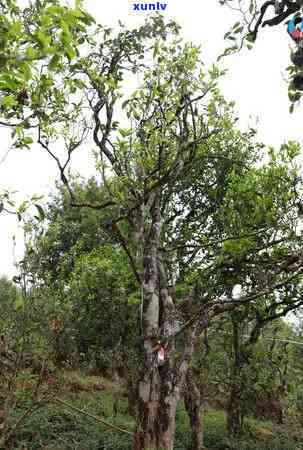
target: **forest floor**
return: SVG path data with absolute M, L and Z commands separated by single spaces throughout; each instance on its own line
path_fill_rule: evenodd
M 113 383 L 100 377 L 83 375 L 79 372 L 63 372 L 57 382 L 51 385 L 49 400 L 34 411 L 30 411 L 24 418 L 20 419 L 25 412 L 30 410 L 30 396 L 27 397 L 26 391 L 29 386 L 27 382 L 19 386 L 19 400 L 16 406 L 11 408 L 7 417 L 6 427 L 13 430 L 8 444 L 2 449 L 8 450 L 131 450 L 131 435 L 110 428 L 101 423 L 98 418 L 132 433 L 134 426 L 134 419 L 127 414 L 127 400 L 122 386 Z M 302 425 L 293 418 L 286 418 L 285 424 L 281 425 L 249 419 L 247 431 L 244 437 L 236 441 L 228 439 L 225 428 L 225 415 L 223 411 L 207 410 L 203 418 L 205 447 L 210 450 L 303 450 L 303 432 Z M 189 445 L 189 426 L 187 416 L 181 406 L 177 413 L 177 426 L 174 450 L 186 450 Z M 0 429 L 3 429 L 0 410 Z

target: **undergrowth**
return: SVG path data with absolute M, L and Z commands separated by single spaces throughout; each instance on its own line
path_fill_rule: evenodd
M 57 403 L 53 402 L 42 407 L 30 415 L 12 438 L 6 450 L 131 450 L 131 435 L 115 432 L 89 417 Z M 127 415 L 127 403 L 120 388 L 107 381 L 72 373 L 63 377 L 55 395 L 77 408 L 88 412 L 122 428 L 133 431 L 134 425 L 133 419 Z M 207 411 L 203 418 L 205 447 L 210 450 L 301 450 L 302 446 L 298 439 L 292 439 L 288 429 L 284 427 L 280 428 L 270 423 L 250 420 L 248 430 L 244 437 L 237 440 L 229 439 L 226 433 L 224 412 L 220 411 Z M 176 421 L 175 450 L 185 450 L 189 448 L 190 440 L 189 425 L 187 416 L 182 407 L 178 410 Z M 16 422 L 23 412 L 21 408 L 12 411 L 10 419 L 12 423 Z M 114 415 L 113 402 L 119 398 L 117 406 L 118 413 Z

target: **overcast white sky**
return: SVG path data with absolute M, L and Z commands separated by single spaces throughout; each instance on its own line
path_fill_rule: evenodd
M 290 138 L 302 142 L 302 108 L 292 115 L 288 113 L 287 85 L 285 81 L 285 69 L 289 64 L 289 51 L 291 43 L 286 31 L 285 26 L 263 29 L 252 52 L 245 50 L 234 56 L 226 58 L 224 64 L 230 70 L 221 85 L 222 91 L 228 99 L 235 100 L 242 126 L 255 123 L 254 118 L 258 117 L 259 136 L 266 144 L 279 145 Z M 205 63 L 210 65 L 222 51 L 224 47 L 223 36 L 230 25 L 237 21 L 237 16 L 226 8 L 220 7 L 217 0 L 160 0 L 168 3 L 165 15 L 176 19 L 182 26 L 185 39 L 201 45 Z M 0 189 L 4 188 L 18 191 L 19 200 L 35 193 L 48 193 L 58 174 L 54 164 L 38 147 L 31 150 L 10 151 L 4 162 L 0 164 Z M 127 25 L 133 26 L 142 22 L 145 14 L 130 14 L 130 0 L 84 0 L 84 6 L 100 23 L 116 27 L 119 19 Z M 22 256 L 22 235 L 14 216 L 0 216 L 0 274 L 12 275 L 15 271 L 14 267 L 13 234 L 17 237 L 16 260 Z M 9 135 L 7 131 L 0 128 L 0 163 L 9 147 Z M 88 174 L 90 170 L 87 162 L 85 167 L 80 162 L 82 174 Z

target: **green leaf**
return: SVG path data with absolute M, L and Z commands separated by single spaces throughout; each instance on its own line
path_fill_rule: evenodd
M 119 133 L 120 133 L 122 137 L 127 137 L 131 135 L 132 134 L 132 130 L 130 129 L 119 129 Z
M 35 195 L 37 194 L 33 195 L 31 198 L 31 201 L 36 201 L 40 200 L 44 198 L 44 195 Z
M 62 44 L 69 46 L 73 39 L 73 37 L 71 33 L 67 30 L 65 30 L 61 32 L 59 38 Z
M 26 210 L 28 206 L 28 201 L 23 201 L 19 207 L 18 209 L 18 213 L 23 214 Z
M 16 77 L 13 76 L 9 74 L 4 74 L 0 76 L 0 89 L 6 89 L 10 90 L 15 91 L 19 88 L 20 88 L 20 80 Z
M 39 30 L 35 35 L 35 37 L 40 46 L 45 50 L 49 44 L 51 39 L 50 38 L 50 37 L 46 35 Z
M 32 60 L 36 59 L 37 57 L 38 59 L 39 54 L 30 44 L 26 49 L 25 56 L 26 54 L 26 57 Z
M 242 32 L 244 28 L 245 27 L 241 26 L 237 28 L 233 31 L 235 32 L 233 33 L 238 34 Z
M 48 7 L 45 11 L 46 14 L 55 14 L 53 15 L 59 14 L 59 15 L 63 13 L 65 10 L 65 8 L 58 6 L 52 6 Z
M 15 95 L 11 94 L 9 94 L 2 98 L 1 103 L 4 107 L 9 107 L 9 108 L 14 106 L 18 104 L 18 103 L 16 99 Z
M 255 42 L 256 38 L 256 36 L 252 33 L 248 33 L 250 34 L 247 34 L 245 38 L 248 42 L 253 43 Z
M 20 71 L 23 75 L 25 80 L 28 81 L 32 78 L 32 74 L 31 65 L 27 62 L 23 62 L 22 65 L 18 66 L 20 67 Z
M 77 54 L 75 50 L 72 46 L 66 46 L 65 49 L 65 51 L 69 60 L 71 61 L 73 59 L 77 56 Z
M 160 52 L 160 45 L 159 41 L 156 41 L 155 46 L 154 44 L 153 57 L 154 59 Z
M 232 29 L 235 30 L 236 29 L 241 25 L 240 22 L 236 22 L 233 26 Z
M 45 214 L 44 209 L 40 206 L 42 205 L 36 204 L 35 205 L 36 209 L 37 208 L 39 215 L 40 220 L 43 221 L 45 218 Z
M 129 99 L 125 100 L 122 104 L 122 109 L 126 109 L 125 108 L 129 103 L 131 100 L 132 99 Z
M 51 58 L 50 62 L 49 67 L 52 71 L 53 70 L 59 67 L 60 59 L 60 57 L 58 53 L 57 53 Z
M 22 140 L 22 142 L 25 146 L 29 147 L 31 143 L 32 144 L 33 143 L 33 139 L 29 136 L 25 136 Z

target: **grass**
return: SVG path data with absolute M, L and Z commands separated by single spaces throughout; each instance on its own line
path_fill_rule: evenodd
M 131 450 L 131 436 L 113 431 L 105 427 L 91 418 L 74 411 L 56 403 L 50 403 L 41 408 L 28 417 L 19 429 L 11 442 L 11 446 L 4 450 Z M 127 413 L 127 402 L 123 394 L 123 388 L 103 379 L 96 377 L 89 377 L 78 372 L 71 372 L 61 374 L 55 395 L 77 408 L 82 409 L 102 418 L 111 423 L 131 431 L 134 427 L 134 421 Z M 225 414 L 221 411 L 207 411 L 203 417 L 205 447 L 210 450 L 302 450 L 303 435 L 293 422 L 280 427 L 271 423 L 252 420 L 248 420 L 248 430 L 245 436 L 238 440 L 229 439 L 225 429 Z M 181 406 L 177 413 L 176 423 L 175 450 L 185 450 L 189 448 L 190 436 L 188 418 Z M 10 418 L 12 425 L 22 413 L 21 409 L 13 410 Z M 118 399 L 118 414 L 113 416 L 113 402 Z

